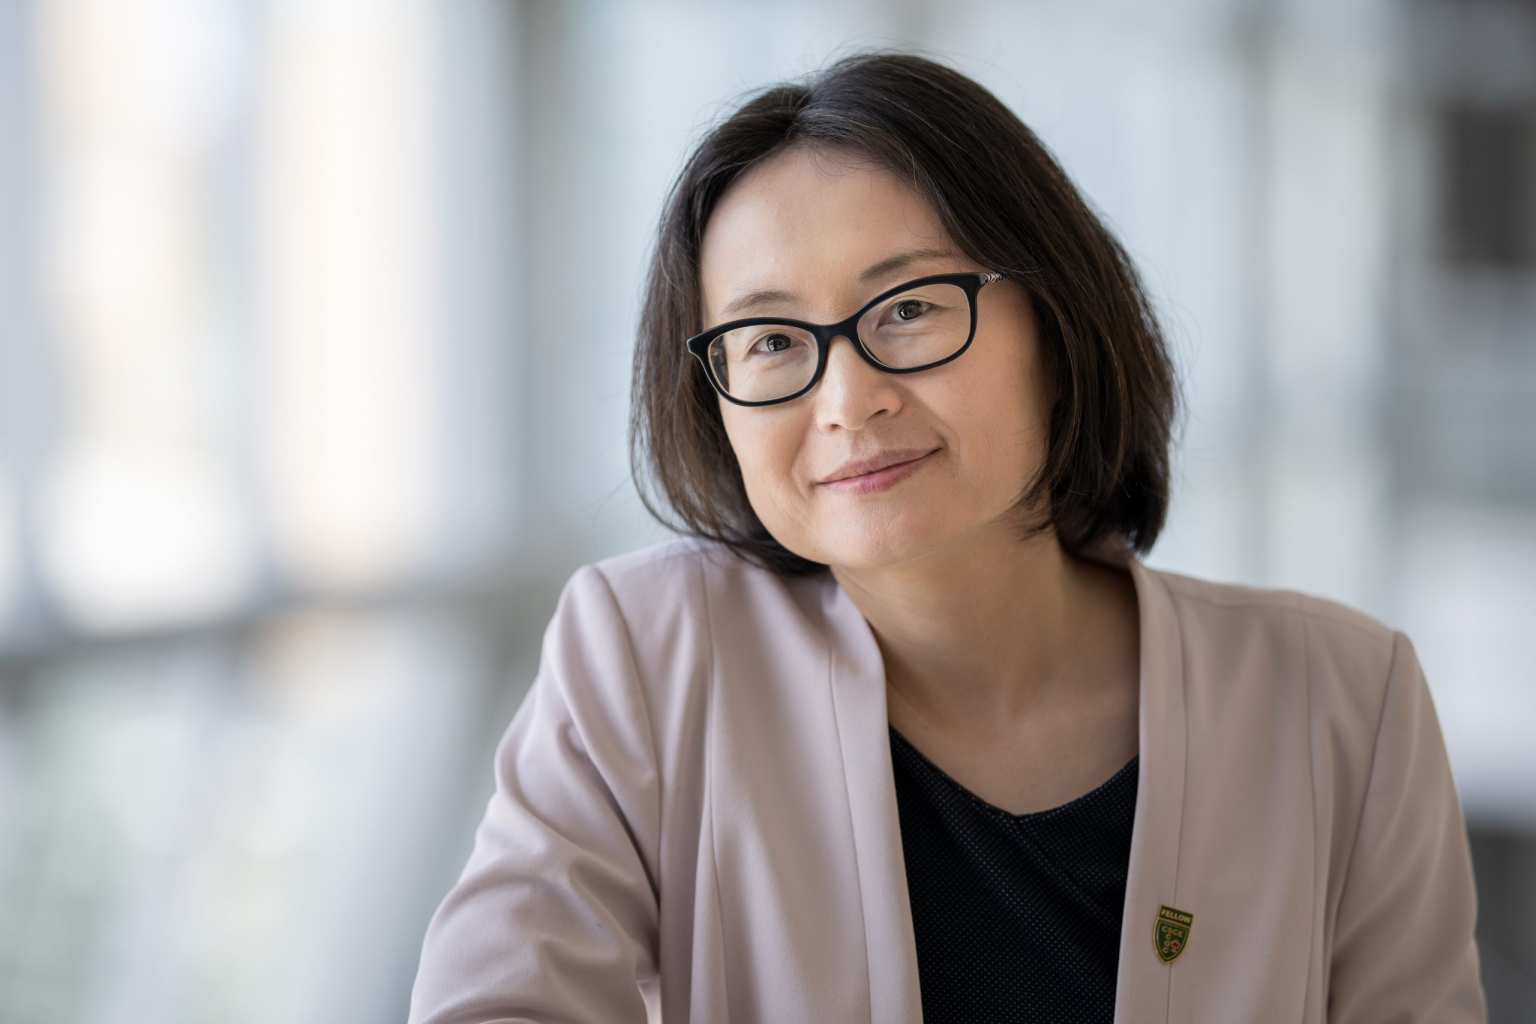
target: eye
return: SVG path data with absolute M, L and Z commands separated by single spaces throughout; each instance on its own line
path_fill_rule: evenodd
M 903 321 L 910 321 L 922 315 L 928 304 L 920 300 L 914 299 L 903 299 L 892 308 L 897 319 Z
M 758 343 L 766 352 L 775 353 L 784 351 L 793 345 L 793 339 L 782 333 L 775 333 L 764 336 Z

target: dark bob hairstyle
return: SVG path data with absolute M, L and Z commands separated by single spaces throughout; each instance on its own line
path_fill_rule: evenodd
M 787 550 L 767 531 L 751 507 L 713 390 L 683 342 L 704 328 L 699 273 L 700 242 L 714 205 L 734 179 L 763 159 L 796 143 L 856 155 L 897 173 L 928 201 L 959 251 L 1025 287 L 1037 320 L 1050 407 L 1046 458 L 1013 507 L 1022 541 L 1052 528 L 1066 551 L 1078 551 L 1117 531 L 1135 552 L 1148 552 L 1164 525 L 1169 498 L 1169 445 L 1179 397 L 1165 341 L 1132 263 L 1033 132 L 983 86 L 949 67 L 909 53 L 865 52 L 843 58 L 803 82 L 782 83 L 759 93 L 708 132 L 686 163 L 665 201 L 644 292 L 633 369 L 629 456 L 637 488 L 648 512 L 676 532 L 720 541 L 747 560 L 789 576 L 821 572 L 828 567 Z M 669 520 L 650 491 L 654 485 L 677 519 Z

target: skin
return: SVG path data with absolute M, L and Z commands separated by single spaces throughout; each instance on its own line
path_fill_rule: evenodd
M 888 720 L 934 763 L 981 798 L 1016 815 L 1055 807 L 1094 789 L 1121 768 L 1138 750 L 1139 642 L 1137 598 L 1128 572 L 1066 554 L 1053 532 L 1025 543 L 1006 515 L 1044 460 L 1049 387 L 1042 374 L 1037 325 L 1023 287 L 1005 279 L 979 291 L 977 336 L 961 358 L 919 374 L 886 374 L 864 362 L 846 338 L 833 339 L 824 376 L 808 394 L 780 405 L 744 409 L 719 398 L 724 425 L 742 470 L 747 497 L 764 524 L 787 549 L 825 564 L 869 623 L 886 662 Z M 699 265 L 706 324 L 758 314 L 834 323 L 886 288 L 926 274 L 987 270 L 957 251 L 930 205 L 897 176 L 853 156 L 794 146 L 752 168 L 725 191 L 706 226 Z M 864 494 L 839 493 L 819 482 L 849 459 L 905 447 L 936 448 L 917 471 L 887 490 Z M 864 281 L 865 270 L 897 254 L 931 252 Z M 727 312 L 727 304 L 764 289 L 788 294 Z

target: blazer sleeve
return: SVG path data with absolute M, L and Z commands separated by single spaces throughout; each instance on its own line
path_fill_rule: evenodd
M 1330 968 L 1328 1020 L 1333 1024 L 1482 1024 L 1487 1017 L 1474 932 L 1477 906 L 1467 833 L 1431 694 L 1410 639 L 1395 630 L 1392 655 L 1365 796 L 1337 910 Z
M 544 636 L 537 676 L 494 751 L 495 787 L 463 871 L 428 923 L 410 1004 L 409 1024 L 480 1024 L 603 1022 L 644 1024 L 648 1013 L 638 982 L 655 975 L 659 904 L 655 865 L 659 801 L 653 744 L 625 623 L 601 570 L 587 564 L 568 580 Z

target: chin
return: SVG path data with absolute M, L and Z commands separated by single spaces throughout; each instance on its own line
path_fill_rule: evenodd
M 928 524 L 885 523 L 847 524 L 840 528 L 829 530 L 817 556 L 810 556 L 823 563 L 849 569 L 873 569 L 909 561 L 941 546 L 946 538 Z

